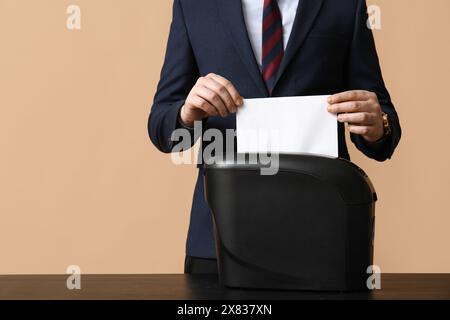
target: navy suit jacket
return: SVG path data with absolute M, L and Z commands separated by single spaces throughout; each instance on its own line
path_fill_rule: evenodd
M 372 33 L 367 26 L 367 9 L 365 0 L 300 0 L 293 28 L 273 91 L 271 96 L 326 95 L 354 89 L 368 90 L 376 93 L 384 112 L 388 114 L 392 128 L 392 135 L 372 145 L 359 136 L 351 134 L 351 139 L 358 149 L 371 158 L 382 161 L 391 157 L 400 139 L 401 130 L 397 114 L 383 80 Z M 164 64 L 148 123 L 148 130 L 152 142 L 161 152 L 170 153 L 174 145 L 171 139 L 172 132 L 179 127 L 178 114 L 190 91 L 199 77 L 212 73 L 218 74 L 230 80 L 244 98 L 260 98 L 269 96 L 254 55 L 247 32 L 240 0 L 174 0 L 173 16 Z M 194 193 L 187 243 L 187 254 L 195 257 L 216 258 L 211 213 L 204 198 L 203 173 L 201 165 Z M 222 130 L 235 127 L 235 114 L 226 118 L 210 117 L 204 121 L 204 129 L 215 128 Z M 349 159 L 345 138 L 344 126 L 339 124 L 339 157 Z

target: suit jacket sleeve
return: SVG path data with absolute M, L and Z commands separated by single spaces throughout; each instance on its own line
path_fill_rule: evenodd
M 392 133 L 387 137 L 378 142 L 372 143 L 367 142 L 360 135 L 351 134 L 351 139 L 359 150 L 369 157 L 379 161 L 383 161 L 392 157 L 393 153 L 401 138 L 401 129 L 398 116 L 393 105 L 388 91 L 385 86 L 380 67 L 372 31 L 368 28 L 367 23 L 368 18 L 366 0 L 358 0 L 358 5 L 356 13 L 355 25 L 351 47 L 351 53 L 349 59 L 349 85 L 350 89 L 359 89 L 371 91 L 377 94 L 383 112 L 388 114 L 392 129 Z
M 173 7 L 173 15 L 167 47 L 165 59 L 161 73 L 160 79 L 154 99 L 148 121 L 148 133 L 153 144 L 161 151 L 167 153 L 171 152 L 174 144 L 171 140 L 171 136 L 174 130 L 181 127 L 178 118 L 179 112 L 196 81 L 199 76 L 198 70 L 186 27 L 180 0 L 175 0 Z M 192 139 L 191 146 L 194 142 Z

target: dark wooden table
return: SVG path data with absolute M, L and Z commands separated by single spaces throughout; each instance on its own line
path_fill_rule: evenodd
M 220 287 L 216 277 L 207 275 L 192 276 L 180 274 L 169 274 L 165 275 L 81 275 L 81 290 L 67 290 L 66 283 L 67 275 L 10 275 L 0 276 L 0 299 L 16 300 L 33 299 L 127 299 L 186 300 L 198 299 L 202 300 L 267 299 L 286 299 L 355 300 L 428 299 L 450 300 L 450 274 L 383 274 L 381 280 L 383 289 L 364 293 L 347 293 L 329 292 L 325 293 L 290 291 L 273 291 L 230 289 Z

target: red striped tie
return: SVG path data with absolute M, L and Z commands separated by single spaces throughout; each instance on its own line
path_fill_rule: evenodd
M 283 39 L 283 32 L 282 19 L 277 0 L 264 0 L 263 24 L 262 27 L 263 40 L 262 45 L 263 45 L 262 56 L 262 72 L 267 88 L 272 95 L 275 79 L 281 63 L 284 54 Z

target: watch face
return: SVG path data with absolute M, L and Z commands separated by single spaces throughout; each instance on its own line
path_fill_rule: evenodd
M 391 132 L 390 124 L 389 122 L 389 118 L 387 114 L 383 112 L 382 117 L 383 115 L 383 123 L 385 134 L 385 135 L 389 135 Z

